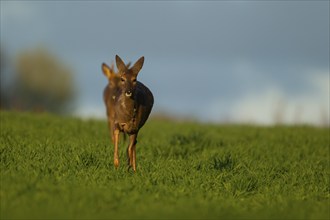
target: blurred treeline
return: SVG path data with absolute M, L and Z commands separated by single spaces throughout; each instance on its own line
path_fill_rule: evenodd
M 74 106 L 75 93 L 74 76 L 73 70 L 62 60 L 60 59 L 44 47 L 39 47 L 37 48 L 21 51 L 11 58 L 2 47 L 0 51 L 1 70 L 0 75 L 1 80 L 0 95 L 0 108 L 10 110 L 43 112 L 44 111 L 60 114 L 68 113 L 73 110 Z

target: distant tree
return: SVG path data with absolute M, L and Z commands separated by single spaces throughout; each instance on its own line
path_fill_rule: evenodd
M 6 59 L 4 55 L 3 49 L 1 47 L 0 50 L 0 109 L 4 108 L 4 107 L 6 104 L 7 100 L 5 94 L 5 92 L 3 86 L 3 81 L 4 71 Z
M 67 65 L 63 63 L 55 56 L 45 49 L 37 49 L 25 51 L 17 55 L 14 64 L 15 78 L 12 93 L 10 98 L 11 102 L 11 107 L 22 110 L 43 111 L 47 111 L 55 113 L 63 113 L 67 112 L 72 104 L 74 97 L 74 91 L 73 72 Z
M 1 68 L 0 74 L 1 74 L 4 64 L 4 55 L 2 50 L 0 46 L 0 70 Z

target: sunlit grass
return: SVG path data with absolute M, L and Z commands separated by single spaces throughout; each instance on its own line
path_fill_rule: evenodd
M 1 112 L 1 132 L 0 147 L 1 187 L 0 192 L 1 204 L 1 219 L 20 218 L 67 218 L 151 218 L 193 218 L 197 219 L 242 218 L 251 218 L 328 219 L 329 213 L 330 189 L 329 128 L 318 128 L 305 126 L 285 127 L 271 127 L 212 125 L 151 120 L 142 128 L 137 145 L 137 173 L 127 172 L 126 159 L 126 142 L 120 145 L 120 166 L 117 171 L 113 166 L 113 149 L 110 143 L 106 122 L 93 120 L 84 121 L 77 119 L 41 114 L 37 115 L 20 113 Z

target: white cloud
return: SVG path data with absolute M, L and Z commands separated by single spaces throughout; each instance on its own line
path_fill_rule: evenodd
M 85 119 L 93 118 L 96 119 L 104 119 L 106 118 L 106 114 L 105 107 L 103 106 L 96 106 L 84 105 L 80 105 L 73 114 L 78 117 Z
M 306 80 L 310 81 L 313 86 L 319 90 L 321 98 L 326 99 L 328 102 L 329 100 L 329 94 L 330 79 L 330 75 L 329 70 L 311 70 Z
M 329 124 L 329 71 L 325 70 L 326 71 L 310 71 L 306 78 L 306 83 L 310 85 L 313 90 L 310 92 L 291 97 L 286 94 L 278 87 L 267 88 L 262 91 L 249 93 L 244 96 L 235 103 L 233 105 L 231 109 L 230 116 L 233 122 L 254 123 L 267 125 L 276 123 L 293 124 L 307 123 L 308 124 L 320 125 Z
M 257 93 L 248 94 L 232 105 L 230 114 L 233 121 L 236 122 L 250 123 L 267 124 L 271 124 L 274 122 L 274 118 L 276 114 L 281 114 L 281 110 L 284 106 L 285 102 L 283 98 L 284 96 L 279 89 L 275 88 L 270 88 L 265 91 Z M 283 118 L 279 115 L 275 117 Z
M 304 102 L 304 107 L 306 110 L 305 115 L 304 113 L 306 122 L 312 123 L 323 124 L 329 124 L 329 116 L 330 108 L 329 104 L 330 100 L 330 75 L 329 70 L 309 70 L 309 74 L 307 74 L 306 79 L 314 89 L 314 92 L 305 96 L 306 97 L 301 97 L 300 101 Z
M 252 123 L 264 125 L 270 125 L 278 123 L 289 124 L 300 124 L 329 125 L 329 82 L 329 70 L 325 69 L 318 70 L 310 69 L 305 72 L 301 72 L 299 77 L 303 77 L 297 83 L 303 83 L 304 89 L 297 93 L 292 94 L 291 89 L 287 88 L 284 89 L 281 85 L 275 83 L 272 79 L 267 77 L 272 74 L 268 74 L 255 67 L 251 62 L 241 61 L 236 64 L 233 72 L 246 88 L 244 89 L 245 93 L 242 93 L 229 102 L 225 100 L 215 99 L 206 110 L 207 114 L 206 120 L 215 121 L 242 123 Z

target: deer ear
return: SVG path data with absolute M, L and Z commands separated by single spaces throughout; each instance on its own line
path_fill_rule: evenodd
M 126 72 L 127 68 L 125 64 L 122 60 L 117 54 L 116 57 L 116 64 L 119 71 L 120 72 Z
M 114 74 L 112 70 L 107 64 L 103 63 L 102 64 L 102 70 L 105 76 L 110 79 Z
M 133 74 L 137 75 L 141 69 L 143 65 L 144 61 L 144 56 L 140 57 L 142 58 L 138 58 L 140 59 L 135 63 L 131 69 L 133 73 Z

